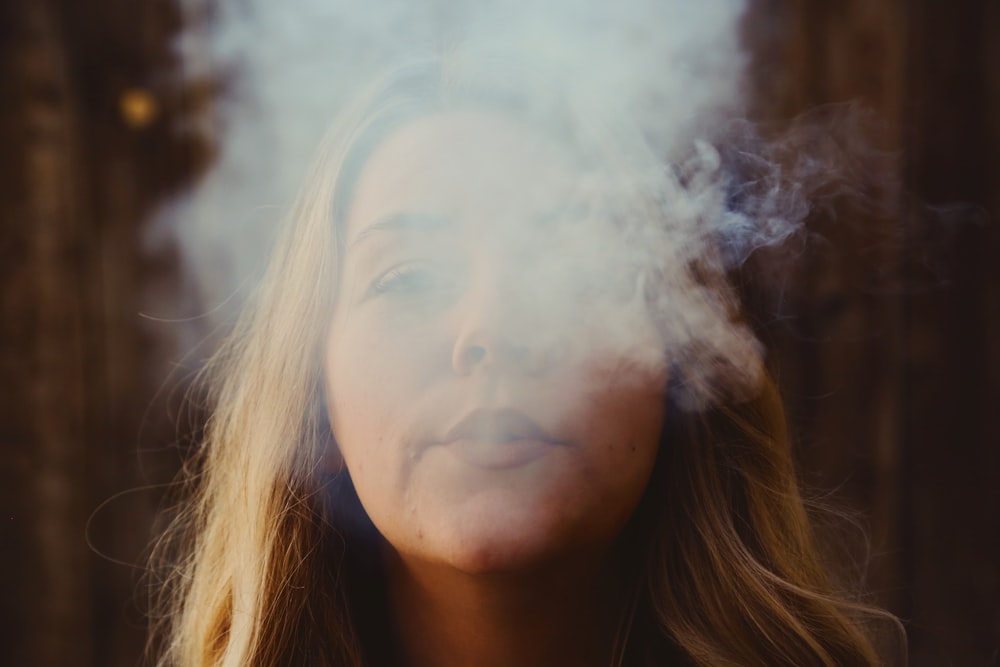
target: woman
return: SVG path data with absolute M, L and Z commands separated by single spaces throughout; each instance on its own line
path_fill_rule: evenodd
M 163 664 L 192 665 L 875 665 L 872 623 L 890 617 L 851 601 L 834 587 L 818 552 L 796 483 L 780 402 L 726 284 L 712 221 L 735 214 L 712 149 L 702 146 L 684 166 L 666 170 L 641 135 L 590 98 L 532 73 L 436 62 L 401 69 L 372 88 L 334 129 L 292 215 L 255 302 L 207 373 L 218 382 L 207 437 L 191 476 L 195 489 L 167 542 L 180 549 L 165 592 Z

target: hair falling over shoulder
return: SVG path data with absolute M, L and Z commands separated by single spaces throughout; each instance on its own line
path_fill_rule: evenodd
M 682 415 L 668 426 L 665 441 L 685 444 L 672 448 L 656 474 L 664 475 L 665 483 L 651 487 L 655 508 L 643 519 L 653 523 L 641 586 L 656 626 L 679 647 L 691 665 L 894 665 L 906 663 L 901 627 L 892 615 L 862 602 L 857 591 L 837 580 L 845 565 L 824 558 L 809 514 L 837 515 L 833 509 L 816 504 L 808 513 L 796 480 L 780 396 L 766 377 L 758 393 L 748 401 L 715 407 L 702 414 Z

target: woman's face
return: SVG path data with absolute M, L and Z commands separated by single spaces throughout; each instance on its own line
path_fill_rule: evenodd
M 665 364 L 635 276 L 614 269 L 621 254 L 613 224 L 583 205 L 586 179 L 562 151 L 522 125 L 501 116 L 455 112 L 426 117 L 396 130 L 371 156 L 360 175 L 347 214 L 341 278 L 325 350 L 328 409 L 334 434 L 363 506 L 385 539 L 402 557 L 451 566 L 470 573 L 510 571 L 609 546 L 635 508 L 650 478 L 662 425 Z

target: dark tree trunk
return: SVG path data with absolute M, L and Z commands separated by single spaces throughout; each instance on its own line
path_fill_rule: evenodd
M 177 7 L 171 2 L 10 0 L 0 5 L 0 216 L 3 244 L 0 248 L 0 367 L 4 381 L 0 391 L 0 503 L 4 528 L 0 540 L 0 662 L 12 665 L 134 665 L 145 645 L 144 595 L 140 583 L 144 552 L 151 539 L 158 495 L 137 492 L 144 484 L 170 477 L 174 462 L 167 459 L 142 470 L 139 456 L 140 422 L 153 393 L 152 376 L 163 378 L 165 351 L 143 330 L 139 316 L 143 286 L 176 270 L 169 248 L 159 258 L 142 253 L 142 221 L 158 199 L 203 168 L 208 154 L 203 139 L 176 133 L 172 123 L 208 93 L 170 88 L 171 40 L 179 26 Z M 151 84 L 144 93 L 159 106 L 142 118 L 122 112 L 122 96 Z M 147 448 L 169 441 L 164 418 L 150 420 L 142 441 Z
M 868 583 L 878 598 L 907 621 L 913 665 L 996 665 L 1000 642 L 1000 460 L 1000 426 L 991 408 L 1000 402 L 1000 162 L 1000 4 L 984 0 L 902 2 L 854 0 L 834 3 L 759 0 L 750 15 L 747 32 L 757 58 L 758 114 L 764 118 L 788 118 L 821 104 L 858 100 L 882 117 L 881 144 L 897 153 L 896 175 L 905 185 L 890 216 L 841 209 L 835 219 L 814 216 L 809 223 L 836 250 L 808 249 L 786 288 L 794 318 L 774 331 L 774 359 L 801 445 L 804 471 L 823 489 L 838 488 L 835 498 L 860 511 L 871 536 L 872 566 Z

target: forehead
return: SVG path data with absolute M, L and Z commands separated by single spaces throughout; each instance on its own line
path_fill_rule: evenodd
M 466 112 L 451 112 L 424 117 L 395 130 L 373 153 L 360 173 L 347 216 L 348 238 L 352 237 L 374 222 L 399 213 L 427 213 L 462 221 L 493 222 L 508 216 L 517 219 L 526 214 L 549 210 L 570 196 L 580 174 L 566 151 L 542 134 L 514 119 L 497 114 Z

